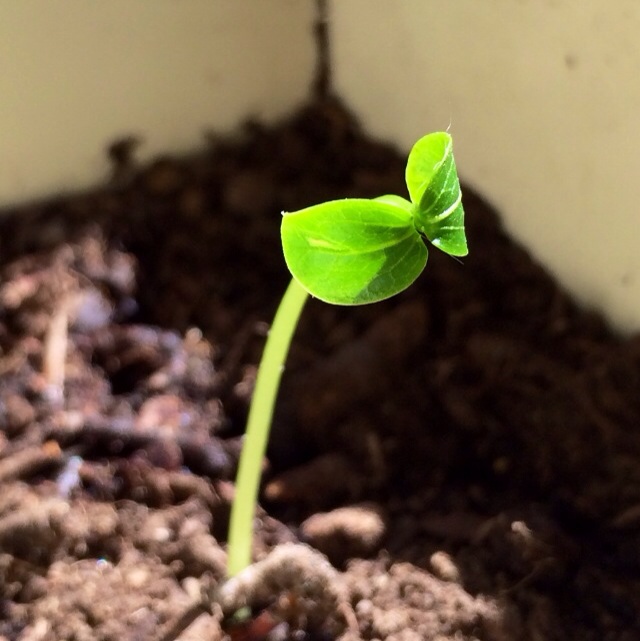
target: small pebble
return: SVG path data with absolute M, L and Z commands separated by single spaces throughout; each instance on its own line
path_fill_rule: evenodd
M 431 569 L 434 575 L 444 581 L 456 583 L 460 581 L 460 572 L 450 555 L 443 551 L 437 551 L 431 555 L 430 560 Z
M 350 558 L 369 556 L 377 551 L 386 533 L 386 526 L 380 506 L 371 504 L 343 507 L 324 513 L 315 513 L 301 524 L 301 533 L 305 540 L 322 552 L 336 565 L 340 565 Z

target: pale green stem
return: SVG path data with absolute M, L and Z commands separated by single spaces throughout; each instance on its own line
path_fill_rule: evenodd
M 259 367 L 248 417 L 246 432 L 240 458 L 230 519 L 227 572 L 229 577 L 237 574 L 251 563 L 251 557 L 254 521 L 263 461 L 265 456 L 275 403 L 287 353 L 308 293 L 293 278 L 280 303 L 268 335 Z

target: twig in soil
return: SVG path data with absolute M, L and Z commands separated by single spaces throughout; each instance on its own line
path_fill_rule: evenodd
M 48 398 L 55 406 L 59 407 L 63 404 L 64 394 L 65 368 L 67 350 L 70 302 L 70 297 L 65 297 L 52 316 L 44 342 L 43 351 L 43 374 L 47 384 L 46 393 Z
M 47 468 L 61 463 L 63 456 L 60 446 L 54 441 L 49 441 L 41 445 L 33 446 L 14 453 L 0 460 L 0 482 L 5 482 L 9 480 L 27 478 Z

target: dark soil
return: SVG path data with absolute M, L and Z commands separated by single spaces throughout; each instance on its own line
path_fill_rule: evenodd
M 471 255 L 461 263 L 432 251 L 427 271 L 409 291 L 380 305 L 342 309 L 310 301 L 295 339 L 281 394 L 265 478 L 255 551 L 260 560 L 277 544 L 302 541 L 327 555 L 335 570 L 305 547 L 293 546 L 295 558 L 256 564 L 255 581 L 279 591 L 254 598 L 253 621 L 230 632 L 233 639 L 455 640 L 630 641 L 640 638 L 640 338 L 617 338 L 597 315 L 580 309 L 526 253 L 505 235 L 492 209 L 470 190 L 464 190 Z M 202 592 L 214 593 L 224 574 L 226 530 L 236 462 L 256 368 L 268 326 L 288 279 L 279 245 L 279 212 L 338 197 L 403 193 L 403 157 L 387 145 L 368 139 L 339 104 L 325 99 L 272 128 L 252 123 L 231 140 L 212 139 L 201 155 L 183 159 L 163 158 L 141 168 L 135 162 L 135 144 L 125 140 L 111 148 L 115 175 L 105 188 L 26 207 L 0 220 L 0 484 L 0 639 L 28 641 L 116 641 L 223 638 L 220 609 L 196 610 Z M 319 602 L 309 604 L 311 585 Z

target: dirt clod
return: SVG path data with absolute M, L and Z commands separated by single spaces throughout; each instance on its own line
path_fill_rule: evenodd
M 214 597 L 225 615 L 229 616 L 244 608 L 271 605 L 272 615 L 278 620 L 286 621 L 294 629 L 305 629 L 315 632 L 325 629 L 334 636 L 343 631 L 348 623 L 340 614 L 347 605 L 346 594 L 341 577 L 324 556 L 306 545 L 298 544 L 283 544 L 274 548 L 267 557 L 255 563 L 223 583 Z
M 341 566 L 347 559 L 357 557 L 368 557 L 377 551 L 383 540 L 386 530 L 384 518 L 380 507 L 372 504 L 347 506 L 324 513 L 319 512 L 312 515 L 300 524 L 301 535 L 306 541 L 325 554 L 335 566 Z

